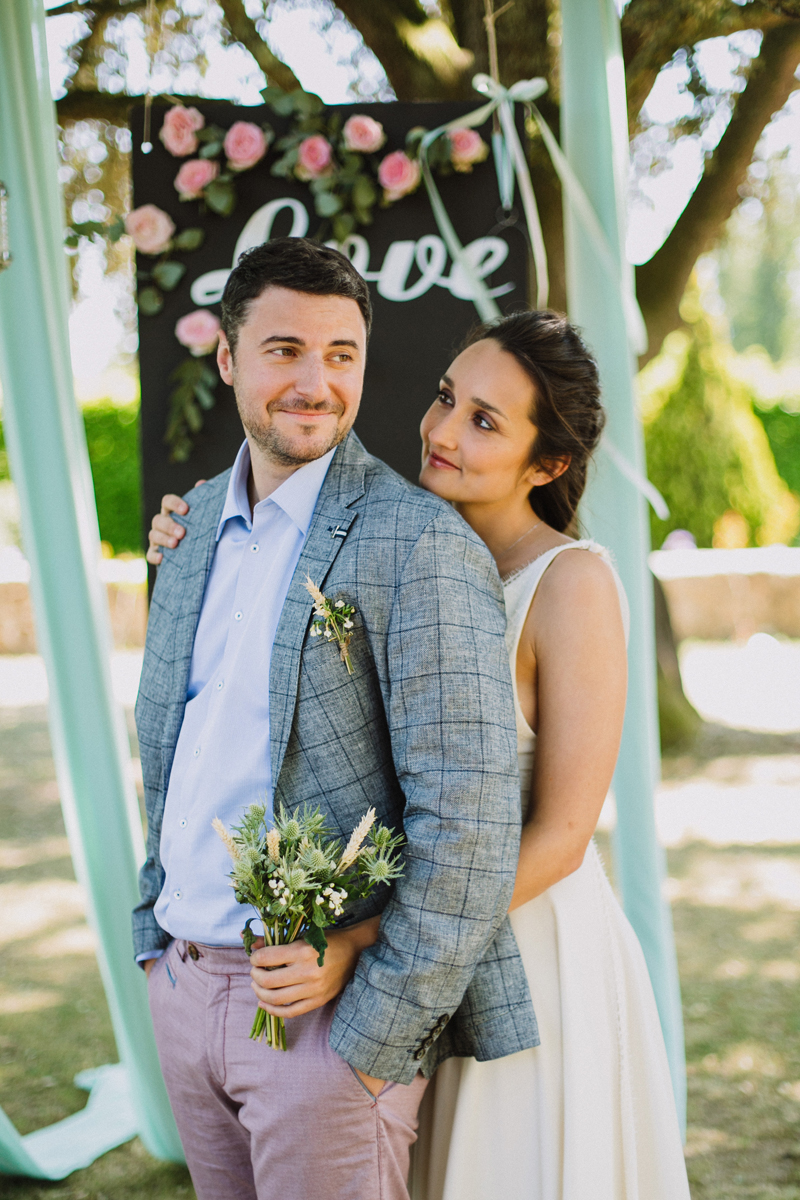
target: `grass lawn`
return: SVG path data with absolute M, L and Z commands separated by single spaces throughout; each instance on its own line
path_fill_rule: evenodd
M 685 1009 L 689 1082 L 688 1164 L 694 1200 L 800 1200 L 800 1007 L 798 1003 L 800 912 L 800 846 L 718 848 L 699 843 L 669 852 L 669 869 Z M 71 1083 L 77 1071 L 117 1059 L 104 998 L 65 839 L 43 709 L 0 709 L 0 1005 L 0 1104 L 22 1134 L 83 1108 L 87 1096 Z M 163 1200 L 195 1196 L 184 1168 L 157 1163 L 136 1139 L 61 1182 L 52 1184 L 2 1177 L 0 1192 L 11 1200 Z M 706 757 L 740 752 L 774 754 L 798 751 L 785 740 L 725 737 L 704 743 Z M 693 759 L 665 763 L 667 774 L 692 775 Z

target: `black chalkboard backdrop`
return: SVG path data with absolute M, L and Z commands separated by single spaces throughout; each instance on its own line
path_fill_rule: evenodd
M 313 211 L 311 194 L 305 184 L 272 177 L 269 170 L 275 152 L 237 180 L 238 202 L 232 217 L 199 211 L 198 201 L 180 202 L 173 182 L 182 161 L 167 153 L 157 136 L 164 109 L 153 110 L 153 150 L 148 156 L 141 153 L 143 109 L 134 112 L 133 186 L 135 207 L 151 202 L 170 214 L 179 229 L 201 226 L 207 235 L 201 249 L 177 256 L 189 267 L 178 289 L 166 295 L 163 311 L 155 317 L 139 316 L 142 403 L 141 422 L 144 517 L 145 530 L 165 491 L 184 493 L 200 478 L 211 478 L 231 465 L 244 436 L 231 390 L 220 381 L 216 389 L 216 407 L 205 415 L 205 423 L 187 463 L 170 463 L 164 439 L 172 372 L 187 353 L 173 335 L 177 319 L 200 306 L 219 313 L 219 304 L 198 300 L 199 279 L 211 271 L 231 268 L 236 244 L 248 220 L 267 203 L 284 198 L 299 202 L 307 210 L 307 236 L 331 237 L 330 229 Z M 361 253 L 368 252 L 367 277 L 382 271 L 392 246 L 395 266 L 411 251 L 396 244 L 416 243 L 411 268 L 385 272 L 383 281 L 369 278 L 376 319 L 370 343 L 363 400 L 355 428 L 367 448 L 414 482 L 419 470 L 419 424 L 459 343 L 479 318 L 473 303 L 438 284 L 426 287 L 420 265 L 433 264 L 444 248 L 422 238 L 438 238 L 438 231 L 423 185 L 417 192 L 386 209 L 374 206 L 374 224 L 356 231 L 366 239 Z M 497 300 L 503 312 L 521 308 L 527 301 L 527 243 L 519 226 L 504 228 L 492 156 L 468 173 L 438 179 L 443 199 L 463 245 L 490 235 L 506 244 L 505 260 L 486 278 L 487 286 L 507 289 Z M 432 128 L 474 109 L 477 103 L 401 103 L 337 106 L 346 118 L 350 111 L 368 114 L 383 124 L 388 140 L 380 155 L 404 147 L 406 131 L 417 125 Z M 269 121 L 279 138 L 289 123 L 265 107 L 244 107 L 196 102 L 207 121 L 227 128 L 238 120 Z M 295 214 L 284 207 L 272 222 L 271 236 L 290 235 Z M 447 278 L 453 268 L 449 256 L 434 276 Z M 141 258 L 141 269 L 151 269 L 154 259 Z M 411 290 L 413 299 L 391 299 Z M 489 124 L 479 132 L 489 141 Z M 494 246 L 498 260 L 504 252 L 501 246 Z

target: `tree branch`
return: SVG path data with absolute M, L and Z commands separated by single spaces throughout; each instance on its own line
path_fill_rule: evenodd
M 247 49 L 270 82 L 288 93 L 302 86 L 289 67 L 274 55 L 258 31 L 256 24 L 247 14 L 242 0 L 218 0 L 224 14 L 226 23 L 233 38 Z
M 74 90 L 56 102 L 56 106 L 59 124 L 63 125 L 68 122 L 93 119 L 104 120 L 116 125 L 125 126 L 129 124 L 130 109 L 135 105 L 144 103 L 146 97 L 142 95 L 132 95 L 125 93 L 111 93 L 81 90 Z M 169 95 L 170 102 L 174 99 L 189 105 L 209 100 L 207 97 Z M 230 104 L 230 101 L 215 99 L 214 104 Z M 156 104 L 163 99 L 159 97 L 153 97 Z
M 459 46 L 446 22 L 440 18 L 430 18 L 415 0 L 337 0 L 337 6 L 350 22 L 361 34 L 365 43 L 379 59 L 399 100 L 414 101 L 470 98 L 473 55 Z
M 89 16 L 93 14 L 97 16 L 125 16 L 130 12 L 143 9 L 147 6 L 148 0 L 92 0 L 88 3 L 82 3 L 78 0 L 71 0 L 71 2 L 46 10 L 45 16 L 48 18 L 68 14 L 79 14 Z
M 760 56 L 752 62 L 748 86 L 740 96 L 730 122 L 695 191 L 666 241 L 651 260 L 637 269 L 637 292 L 650 336 L 649 350 L 643 362 L 658 353 L 664 338 L 680 325 L 679 305 L 696 260 L 716 239 L 741 197 L 739 191 L 761 133 L 774 113 L 781 109 L 792 92 L 800 86 L 795 72 L 800 62 L 800 21 L 772 29 L 764 35 Z
M 768 30 L 790 22 L 791 18 L 777 0 L 756 0 L 744 6 L 728 0 L 718 0 L 712 5 L 699 5 L 696 0 L 674 0 L 666 7 L 661 0 L 632 0 L 622 17 L 621 26 L 623 53 L 625 64 L 629 125 L 632 132 L 636 129 L 637 119 L 661 69 L 671 61 L 677 51 L 713 37 L 726 36 L 745 29 Z M 799 0 L 787 0 L 788 4 Z

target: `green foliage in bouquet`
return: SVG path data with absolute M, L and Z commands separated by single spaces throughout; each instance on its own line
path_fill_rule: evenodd
M 344 849 L 328 828 L 324 814 L 305 805 L 290 814 L 281 806 L 269 828 L 264 804 L 253 804 L 246 810 L 242 823 L 229 832 L 217 817 L 212 824 L 228 850 L 233 863 L 230 875 L 237 902 L 254 907 L 263 926 L 266 945 L 285 945 L 303 937 L 318 953 L 318 965 L 323 966 L 327 941 L 324 930 L 344 915 L 345 904 L 367 897 L 378 884 L 388 884 L 403 873 L 397 849 L 404 839 L 384 826 L 375 826 L 375 809 L 370 809 L 354 830 Z M 259 1041 L 264 1035 L 272 1048 L 286 1050 L 284 1019 L 272 1016 L 258 1008 L 250 1036 Z M 249 955 L 256 937 L 250 927 L 256 917 L 247 919 L 243 933 L 245 949 Z

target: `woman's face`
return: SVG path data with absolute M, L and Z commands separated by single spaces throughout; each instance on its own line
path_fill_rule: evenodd
M 420 485 L 449 501 L 460 503 L 499 503 L 511 501 L 518 493 L 526 496 L 532 486 L 551 480 L 541 469 L 528 465 L 537 430 L 529 417 L 534 410 L 535 388 L 530 378 L 514 358 L 493 339 L 485 339 L 473 344 L 458 356 L 442 378 L 439 394 L 421 422 L 422 454 Z

